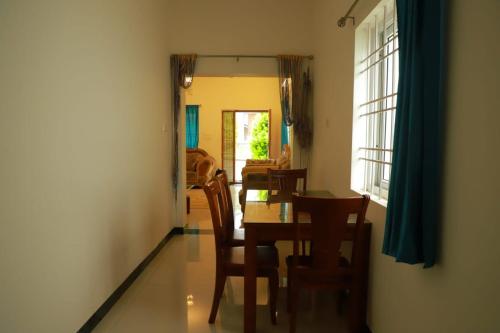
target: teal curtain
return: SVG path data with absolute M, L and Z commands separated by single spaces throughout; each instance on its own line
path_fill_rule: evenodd
M 186 108 L 186 148 L 197 148 L 199 141 L 199 105 L 187 105 Z
M 281 146 L 282 150 L 285 144 L 289 144 L 289 141 L 288 128 L 284 120 L 282 120 L 281 125 Z
M 423 263 L 426 268 L 435 264 L 440 219 L 441 173 L 443 129 L 443 99 L 445 28 L 446 0 L 397 0 L 399 47 L 399 81 L 394 140 L 394 147 L 383 249 L 383 253 L 395 257 L 396 261 L 412 264 Z

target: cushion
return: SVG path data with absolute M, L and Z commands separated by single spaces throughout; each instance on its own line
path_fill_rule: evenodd
M 274 165 L 275 163 L 275 161 L 271 159 L 255 160 L 257 159 L 247 159 L 246 162 L 247 165 Z

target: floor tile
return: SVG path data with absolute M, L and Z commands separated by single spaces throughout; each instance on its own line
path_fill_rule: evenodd
M 215 324 L 209 326 L 208 318 L 212 301 L 215 273 L 215 247 L 211 227 L 210 214 L 208 209 L 193 209 L 188 226 L 194 231 L 199 230 L 200 234 L 187 234 L 174 236 L 93 331 L 100 333 L 154 332 L 199 333 L 226 333 L 243 331 L 243 278 L 233 277 L 228 279 Z M 347 333 L 345 319 L 337 315 L 335 294 L 321 292 L 316 294 L 302 293 L 300 299 L 298 319 L 298 332 L 330 332 Z M 259 278 L 257 296 L 257 333 L 276 332 L 288 332 L 288 318 L 286 310 L 286 288 L 280 288 L 278 307 L 278 326 L 271 325 L 267 300 L 267 280 Z M 291 244 L 284 242 L 276 242 L 280 253 L 280 274 L 284 287 L 286 271 L 283 267 L 285 257 L 291 250 Z M 235 210 L 240 209 L 239 205 L 235 205 Z

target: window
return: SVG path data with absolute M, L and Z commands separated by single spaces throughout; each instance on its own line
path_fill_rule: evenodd
M 355 34 L 355 53 L 353 135 L 351 185 L 353 190 L 363 193 L 370 193 L 373 199 L 385 205 L 387 200 L 391 168 L 393 141 L 397 96 L 397 90 L 399 71 L 398 54 L 397 21 L 394 0 L 383 0 L 376 7 L 357 28 Z

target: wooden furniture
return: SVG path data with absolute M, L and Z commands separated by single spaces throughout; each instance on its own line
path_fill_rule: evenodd
M 356 253 L 358 244 L 359 233 L 364 222 L 366 212 L 370 199 L 368 195 L 352 198 L 326 198 L 306 197 L 294 195 L 292 199 L 293 207 L 293 222 L 295 235 L 293 246 L 293 256 L 289 256 L 286 261 L 288 268 L 288 295 L 290 314 L 290 333 L 295 333 L 296 326 L 298 291 L 302 288 L 315 289 L 348 290 L 351 295 L 356 293 L 359 286 L 355 282 Z M 310 256 L 299 256 L 299 241 L 304 238 L 302 225 L 299 221 L 299 214 L 306 214 L 310 216 L 310 223 L 307 231 L 311 236 L 312 244 Z M 349 217 L 356 214 L 356 220 L 354 228 L 352 254 L 350 260 L 340 255 L 341 243 L 347 231 Z
M 189 191 L 195 187 L 195 185 L 186 185 L 186 210 L 187 214 L 190 214 L 191 201 L 189 193 Z
M 202 186 L 214 176 L 216 167 L 216 163 L 215 159 L 211 156 L 204 150 L 200 148 L 196 148 L 192 149 L 188 148 L 186 150 L 186 183 L 189 185 Z
M 307 189 L 307 168 L 302 169 L 276 170 L 268 169 L 267 176 L 268 192 L 267 199 L 267 203 L 278 202 L 291 202 L 293 194 L 299 192 L 305 192 Z M 304 256 L 306 253 L 306 241 L 302 239 L 302 252 Z M 301 182 L 302 187 L 298 189 L 299 181 Z
M 221 189 L 223 209 L 220 210 L 223 212 L 222 220 L 223 218 L 223 227 L 222 227 L 224 238 L 225 243 L 230 246 L 244 246 L 244 229 L 235 229 L 234 224 L 234 212 L 231 195 L 227 174 L 225 170 L 221 170 L 214 178 L 219 182 Z M 273 241 L 262 241 L 257 245 L 265 245 L 274 246 L 275 242 Z
M 267 169 L 267 188 L 268 192 L 267 201 L 268 203 L 275 202 L 292 202 L 292 194 L 299 192 L 305 192 L 307 188 L 307 169 L 291 169 L 285 170 Z M 302 182 L 302 188 L 298 190 L 298 186 L 300 179 Z
M 244 333 L 256 333 L 256 308 L 257 242 L 265 240 L 296 240 L 296 234 L 293 219 L 293 203 L 280 203 L 252 202 L 248 201 L 246 205 L 243 221 L 245 232 L 244 300 Z M 350 295 L 349 327 L 352 333 L 362 333 L 367 329 L 366 322 L 366 305 L 371 225 L 365 222 L 356 230 L 356 223 L 348 223 L 344 234 L 343 241 L 352 242 L 356 236 L 356 249 L 352 263 L 353 267 L 353 291 Z M 298 223 L 304 223 L 301 227 L 300 238 L 312 239 L 312 228 L 309 217 L 305 214 L 298 214 Z M 333 197 L 328 191 L 307 191 L 304 196 L 318 196 Z
M 242 170 L 242 189 L 239 194 L 239 202 L 241 206 L 242 212 L 244 212 L 247 192 L 249 190 L 264 190 L 268 188 L 267 179 L 267 169 L 289 169 L 291 164 L 291 152 L 289 144 L 285 144 L 281 155 L 277 159 L 257 160 L 247 159 L 245 167 Z
M 209 323 L 214 323 L 227 276 L 243 276 L 245 264 L 245 251 L 244 247 L 237 247 L 228 245 L 224 240 L 223 228 L 223 216 L 228 213 L 222 201 L 222 191 L 218 181 L 212 180 L 207 183 L 203 188 L 207 197 L 210 209 L 214 232 L 216 256 L 216 273 L 215 286 L 212 306 L 209 318 Z M 269 300 L 271 319 L 272 323 L 276 325 L 276 312 L 277 296 L 279 284 L 278 275 L 278 253 L 276 247 L 272 246 L 257 246 L 253 249 L 254 253 L 252 265 L 255 269 L 255 276 L 266 277 L 269 279 Z
M 244 246 L 244 233 L 241 232 L 237 233 L 234 227 L 234 217 L 233 208 L 229 184 L 226 171 L 223 171 L 215 175 L 215 180 L 218 182 L 221 189 L 221 202 L 222 206 L 223 206 L 221 210 L 223 225 L 222 224 L 223 238 L 225 243 L 232 246 Z

